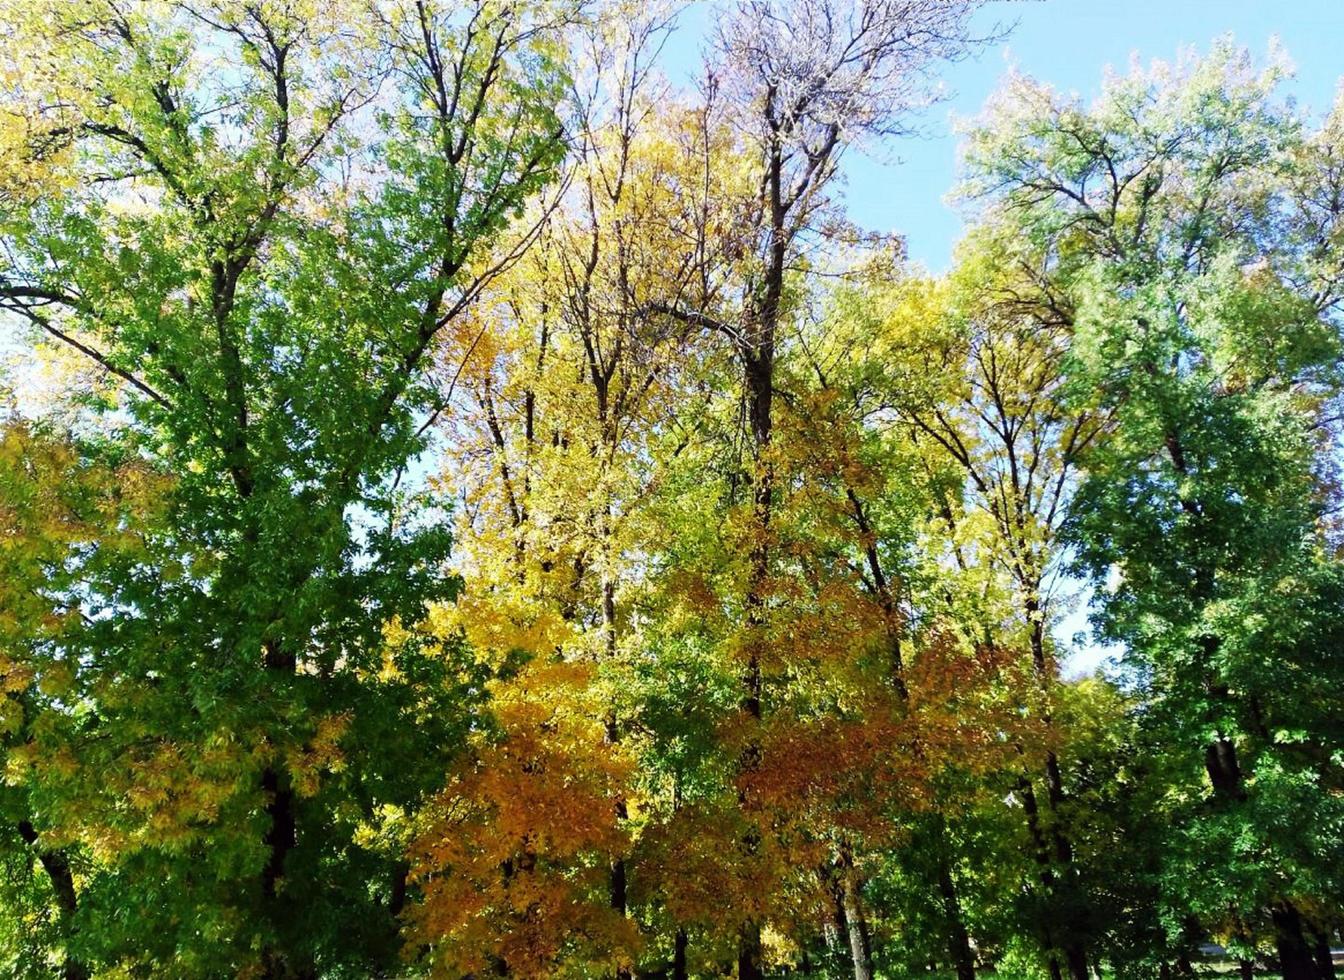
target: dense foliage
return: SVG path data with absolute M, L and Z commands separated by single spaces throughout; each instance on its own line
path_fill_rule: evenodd
M 976 50 L 972 0 L 746 0 L 722 10 L 699 87 L 680 91 L 658 71 L 674 8 L 612 1 L 17 0 L 0 3 L 0 307 L 9 357 L 0 438 L 0 974 L 26 977 L 739 976 L 1159 977 L 1191 976 L 1208 943 L 1290 980 L 1334 978 L 1329 949 L 1344 922 L 1344 579 L 1337 472 L 1344 287 L 1344 108 L 1312 121 L 1281 94 L 1286 68 L 1218 40 L 1207 53 L 1110 76 L 1091 105 L 1014 74 L 966 134 L 962 198 L 972 220 L 949 273 L 931 276 L 843 208 L 843 154 L 898 137 L 934 96 L 939 67 Z M 1069 675 L 1061 622 L 1085 599 L 1110 665 L 1090 676 Z

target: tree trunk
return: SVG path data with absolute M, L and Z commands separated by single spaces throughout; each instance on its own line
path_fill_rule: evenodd
M 617 857 L 610 862 L 610 905 L 623 919 L 627 914 L 627 878 L 625 858 Z M 631 980 L 632 974 L 629 964 L 622 964 L 615 969 L 616 980 Z M 626 808 L 623 800 L 617 804 L 619 818 L 624 819 Z
M 68 945 L 75 932 L 74 918 L 78 904 L 71 868 L 64 852 L 38 847 L 39 835 L 31 823 L 22 819 L 17 826 L 19 834 L 26 844 L 35 850 L 39 862 L 47 876 L 57 905 L 67 947 L 65 961 L 62 973 L 64 980 L 87 980 L 90 971 L 69 951 Z
M 755 921 L 748 921 L 742 925 L 739 935 L 738 954 L 738 980 L 764 980 L 761 932 L 761 925 Z
M 770 564 L 769 531 L 773 505 L 774 471 L 769 455 L 773 421 L 772 414 L 774 354 L 784 291 L 784 281 L 789 239 L 785 229 L 787 207 L 784 200 L 783 147 L 775 142 L 768 152 L 766 184 L 769 196 L 769 243 L 763 269 L 763 289 L 749 310 L 738 352 L 743 368 L 748 418 L 752 435 L 753 503 L 756 537 L 751 549 L 749 578 L 745 598 L 747 628 L 749 632 L 748 659 L 744 673 L 742 710 L 757 723 L 763 718 L 761 651 Z M 751 918 L 743 924 L 739 939 L 738 980 L 758 980 L 762 975 L 761 922 Z M 738 766 L 745 772 L 759 766 L 760 748 L 754 732 L 742 751 Z M 749 859 L 759 850 L 759 841 L 753 831 L 742 844 Z
M 1205 747 L 1205 766 L 1216 796 L 1223 797 L 1233 800 L 1244 800 L 1245 796 L 1236 750 L 1232 742 L 1221 734 L 1214 741 Z
M 615 659 L 617 651 L 615 584 L 610 577 L 604 577 L 602 585 L 602 611 L 606 658 L 610 661 Z M 623 856 L 617 855 L 610 862 L 609 888 L 610 906 L 622 918 L 627 917 L 627 865 Z M 605 736 L 607 744 L 615 746 L 621 737 L 614 708 L 609 710 L 605 722 Z M 618 798 L 614 805 L 617 821 L 622 822 L 628 818 L 627 804 L 623 798 Z M 632 974 L 629 965 L 621 965 L 615 971 L 615 980 L 630 980 Z
M 389 913 L 395 919 L 400 916 L 406 904 L 408 883 L 410 867 L 406 861 L 398 861 L 394 868 L 389 903 Z
M 267 849 L 267 862 L 263 871 L 263 893 L 267 900 L 273 900 L 277 897 L 284 874 L 284 866 L 287 856 L 297 843 L 297 832 L 293 793 L 284 774 L 275 766 L 267 766 L 261 774 L 261 788 L 269 798 L 266 810 L 271 822 L 264 839 Z
M 682 928 L 678 928 L 675 933 L 672 972 L 672 980 L 687 980 L 687 957 L 688 939 L 686 931 Z
M 948 951 L 957 975 L 957 980 L 975 980 L 974 956 L 970 944 L 968 932 L 962 919 L 960 906 L 950 868 L 945 858 L 940 854 L 938 860 L 938 883 L 949 931 L 948 938 Z
M 1075 940 L 1069 942 L 1064 949 L 1066 961 L 1070 974 L 1071 980 L 1092 980 L 1088 967 L 1087 955 L 1084 946 Z
M 1242 959 L 1238 961 L 1241 980 L 1254 980 L 1254 966 L 1251 960 Z
M 1034 789 L 1030 781 L 1024 776 L 1019 778 L 1018 789 L 1022 796 L 1023 810 L 1034 847 L 1039 879 L 1047 898 L 1054 894 L 1055 876 L 1050 859 L 1050 854 L 1040 822 L 1039 809 Z M 1047 965 L 1052 980 L 1064 980 L 1056 950 L 1054 932 L 1049 921 L 1041 925 L 1041 938 L 1046 949 Z
M 770 439 L 771 421 L 770 416 L 772 365 L 768 358 L 753 356 L 745 358 L 757 468 L 754 501 L 757 539 L 752 548 L 749 583 L 746 597 L 747 627 L 750 632 L 747 663 L 744 670 L 741 710 L 758 724 L 763 717 L 761 657 L 762 631 L 764 625 L 765 586 L 769 568 L 768 530 L 772 505 L 773 479 L 769 462 L 763 458 Z M 739 980 L 759 980 L 763 975 L 760 921 L 748 920 L 742 927 L 739 940 L 738 971 Z M 745 773 L 757 768 L 760 761 L 760 748 L 754 733 L 740 753 L 739 770 Z M 743 841 L 743 848 L 749 860 L 758 852 L 760 841 L 752 830 Z
M 1303 934 L 1301 918 L 1295 906 L 1289 900 L 1281 900 L 1271 910 L 1271 920 L 1273 924 L 1282 980 L 1317 980 L 1316 964 Z
M 1068 874 L 1073 857 L 1071 842 L 1061 826 L 1060 810 L 1065 798 L 1061 770 L 1054 749 L 1047 749 L 1045 759 L 1047 799 L 1054 818 L 1049 825 L 1055 860 L 1064 874 Z M 1026 612 L 1031 625 L 1030 640 L 1034 670 L 1041 695 L 1045 702 L 1042 721 L 1047 730 L 1053 728 L 1053 720 L 1049 705 L 1050 689 L 1054 679 L 1052 669 L 1046 656 L 1041 604 L 1034 594 L 1026 600 Z M 1062 947 L 1071 980 L 1091 980 L 1085 946 L 1077 937 L 1065 934 Z
M 1323 980 L 1336 980 L 1336 973 L 1330 947 L 1330 929 L 1313 927 L 1311 929 L 1313 937 L 1313 952 L 1319 977 Z
M 851 958 L 853 966 L 854 980 L 872 980 L 873 976 L 870 942 L 866 920 L 862 905 L 862 897 L 853 871 L 847 869 L 842 879 L 842 890 Z
M 626 915 L 626 864 L 623 858 L 618 858 L 611 862 L 610 877 L 611 906 L 623 919 Z M 616 968 L 615 973 L 616 980 L 631 980 L 632 974 L 630 966 L 623 963 Z
M 286 859 L 297 843 L 297 824 L 294 795 L 287 775 L 275 766 L 268 766 L 262 771 L 261 788 L 270 798 L 266 808 L 270 824 L 263 840 L 267 850 L 267 861 L 262 874 L 263 896 L 273 928 L 283 929 L 292 920 L 288 903 L 282 893 Z M 272 938 L 262 953 L 263 977 L 267 980 L 296 980 L 314 975 L 313 971 L 295 962 L 291 954 Z
M 842 941 L 847 941 L 849 933 L 848 916 L 844 895 L 844 889 L 838 873 L 832 867 L 829 885 L 832 902 L 832 921 L 826 930 L 827 947 L 833 951 L 838 949 Z
M 277 761 L 267 763 L 261 774 L 260 786 L 268 801 L 266 805 L 268 824 L 263 840 L 268 855 L 262 873 L 262 893 L 272 933 L 262 953 L 263 980 L 305 980 L 316 975 L 316 968 L 285 948 L 283 942 L 277 942 L 277 934 L 285 933 L 296 917 L 289 895 L 283 887 L 287 859 L 298 843 L 297 800 L 288 774 Z M 297 667 L 297 658 L 277 644 L 267 644 L 263 663 L 279 685 L 291 679 Z

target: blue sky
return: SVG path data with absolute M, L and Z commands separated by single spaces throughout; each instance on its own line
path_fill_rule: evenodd
M 949 66 L 941 73 L 951 97 L 927 111 L 917 121 L 924 134 L 899 140 L 879 156 L 853 153 L 846 161 L 847 195 L 851 216 L 868 229 L 905 234 L 910 255 L 936 272 L 946 268 L 961 225 L 955 209 L 944 201 L 956 178 L 957 139 L 953 133 L 953 118 L 976 116 L 1010 65 L 1060 89 L 1089 97 L 1097 93 L 1106 66 L 1124 70 L 1135 52 L 1144 60 L 1174 58 L 1180 47 L 1192 45 L 1203 51 L 1215 37 L 1228 33 L 1263 58 L 1272 36 L 1278 36 L 1297 67 L 1297 76 L 1284 88 L 1304 107 L 1323 113 L 1332 102 L 1339 77 L 1344 71 L 1344 0 L 996 0 L 977 12 L 975 24 L 987 33 L 997 24 L 1016 25 L 1006 39 L 985 49 L 977 58 Z M 672 80 L 683 81 L 699 66 L 698 48 L 715 15 L 712 2 L 693 2 L 680 18 L 678 30 L 663 52 Z

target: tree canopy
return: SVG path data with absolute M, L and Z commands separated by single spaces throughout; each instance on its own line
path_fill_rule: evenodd
M 570 0 L 16 0 L 0 3 L 0 326 L 14 361 L 0 379 L 0 974 L 67 978 L 684 977 L 1190 977 L 1212 943 L 1249 976 L 1326 980 L 1344 921 L 1343 578 L 1338 466 L 1344 288 L 1344 101 L 1318 120 L 1284 95 L 1285 61 L 1255 58 L 1231 39 L 1108 77 L 1090 104 L 1014 73 L 966 133 L 960 195 L 969 223 L 950 271 L 932 275 L 844 205 L 843 159 L 911 132 L 945 65 L 979 50 L 974 0 L 748 0 L 722 5 L 696 86 L 673 85 L 660 66 L 676 5 Z M 1078 676 L 1061 625 L 1079 602 L 1112 655 L 1105 669 Z

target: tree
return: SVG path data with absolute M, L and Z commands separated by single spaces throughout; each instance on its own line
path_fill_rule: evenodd
M 85 726 L 64 707 L 95 695 L 71 654 L 97 626 L 72 597 L 86 577 L 114 570 L 122 576 L 150 556 L 146 531 L 162 523 L 169 480 L 134 458 L 118 461 L 82 455 L 73 439 L 11 417 L 4 424 L 0 488 L 5 502 L 3 607 L 6 615 L 0 675 L 4 677 L 1 732 L 7 755 L 33 764 L 71 763 Z M 50 788 L 34 781 L 15 781 L 0 798 L 4 819 L 7 905 L 16 912 L 6 923 L 18 934 L 6 937 L 12 971 L 34 973 L 56 969 L 72 980 L 89 976 L 75 877 L 86 860 L 72 839 L 44 826 L 43 818 L 57 803 Z M 30 867 L 34 856 L 40 873 Z
M 943 362 L 950 385 L 927 401 L 908 399 L 899 408 L 919 439 L 931 441 L 960 471 L 960 486 L 946 487 L 940 508 L 950 536 L 965 539 L 977 516 L 989 519 L 981 533 L 957 546 L 956 561 L 965 565 L 967 547 L 984 548 L 977 564 L 1000 566 L 1014 609 L 1008 622 L 984 624 L 1001 642 L 1025 648 L 1034 690 L 1027 694 L 1024 706 L 1039 723 L 1039 752 L 1022 752 L 1032 760 L 1014 788 L 1030 835 L 1042 896 L 1039 929 L 1052 977 L 1061 975 L 1058 949 L 1073 980 L 1087 980 L 1088 902 L 1077 889 L 1065 786 L 1055 746 L 1060 737 L 1053 720 L 1058 672 L 1048 626 L 1055 615 L 1062 548 L 1058 533 L 1069 511 L 1079 457 L 1099 435 L 1103 423 L 1091 405 L 1065 403 L 1062 364 L 1071 347 L 1070 323 L 1052 306 L 1052 296 L 1038 284 L 1040 257 L 1016 248 L 1001 230 L 982 226 L 963 246 L 959 268 L 952 274 L 952 315 L 961 325 L 940 341 L 936 334 L 924 345 L 925 356 Z M 1045 777 L 1045 814 L 1037 797 L 1033 769 Z
M 168 523 L 152 535 L 151 559 L 130 568 L 92 565 L 63 591 L 95 624 L 64 640 L 58 658 L 89 693 L 72 719 L 79 735 L 59 762 L 36 756 L 20 767 L 32 797 L 51 800 L 28 818 L 41 839 L 68 840 L 98 860 L 79 900 L 80 944 L 104 964 L 172 965 L 180 976 L 255 969 L 267 976 L 308 976 L 338 966 L 371 971 L 395 957 L 405 869 L 398 853 L 367 843 L 387 812 L 414 807 L 440 780 L 461 739 L 478 682 L 455 651 L 416 632 L 427 604 L 458 588 L 442 571 L 450 536 L 432 504 L 398 498 L 393 474 L 424 445 L 414 421 L 430 400 L 426 368 L 436 338 L 529 240 L 508 223 L 555 176 L 565 148 L 556 108 L 566 6 L 482 3 L 463 10 L 429 3 L 359 6 L 342 13 L 318 4 L 12 4 L 6 11 L 14 114 L 29 123 L 19 158 L 47 162 L 57 194 L 6 199 L 0 296 L 8 313 L 96 362 L 121 383 L 107 439 L 159 473 L 174 473 Z
M 1312 458 L 1337 365 L 1338 209 L 1327 206 L 1339 179 L 1334 152 L 1320 149 L 1338 123 L 1309 136 L 1273 92 L 1283 69 L 1256 70 L 1245 53 L 1222 41 L 1209 55 L 1112 79 L 1098 104 L 1086 110 L 1020 78 L 972 143 L 973 180 L 1050 257 L 1049 282 L 1078 335 L 1073 371 L 1081 386 L 1098 388 L 1115 413 L 1115 431 L 1088 460 L 1088 479 L 1072 520 L 1080 561 L 1102 591 L 1097 619 L 1105 637 L 1124 643 L 1165 748 L 1185 761 L 1189 801 L 1165 870 L 1173 908 L 1193 909 L 1207 928 L 1237 932 L 1265 917 L 1271 924 L 1285 976 L 1317 976 L 1303 933 L 1301 908 L 1334 891 L 1325 869 L 1336 844 L 1312 835 L 1310 845 L 1286 828 L 1329 827 L 1334 772 L 1314 746 L 1329 738 L 1309 706 L 1326 673 L 1292 668 L 1334 627 L 1311 610 L 1331 592 L 1336 567 L 1320 529 L 1326 494 Z M 1217 861 L 1222 871 L 1213 881 L 1190 873 L 1199 861 Z
M 776 355 L 783 323 L 789 314 L 785 278 L 828 210 L 826 193 L 845 147 L 859 138 L 900 132 L 902 115 L 925 98 L 931 70 L 942 60 L 962 56 L 971 45 L 966 21 L 973 3 L 876 2 L 840 3 L 822 0 L 800 4 L 786 15 L 766 2 L 742 3 L 726 18 L 719 34 L 724 101 L 759 174 L 759 197 L 751 206 L 741 262 L 742 278 L 715 306 L 692 310 L 672 303 L 658 308 L 669 315 L 710 325 L 729 338 L 741 362 L 750 443 L 754 533 L 743 601 L 748 639 L 744 646 L 742 712 L 756 723 L 764 719 L 760 638 L 750 638 L 764 628 L 772 563 L 770 541 L 775 488 L 771 450 Z M 761 975 L 760 923 L 750 918 L 743 924 L 738 970 L 742 980 L 754 980 Z M 745 774 L 756 766 L 759 748 L 748 739 L 740 762 Z M 743 846 L 750 852 L 757 844 L 749 835 Z
M 443 427 L 463 490 L 461 567 L 474 584 L 451 613 L 477 651 L 492 657 L 522 656 L 534 661 L 518 682 L 564 664 L 583 674 L 572 695 L 593 711 L 586 720 L 604 739 L 565 770 L 558 758 L 521 776 L 582 781 L 603 752 L 618 760 L 628 754 L 624 691 L 640 642 L 629 606 L 638 597 L 629 583 L 647 554 L 640 524 L 654 478 L 654 445 L 686 357 L 687 327 L 641 316 L 640 306 L 652 282 L 660 289 L 685 273 L 656 229 L 673 230 L 687 155 L 679 141 L 695 135 L 696 114 L 679 106 L 665 127 L 653 117 L 662 84 L 649 76 L 652 53 L 667 30 L 663 13 L 651 8 L 615 29 L 590 28 L 584 36 L 585 70 L 575 81 L 574 101 L 579 108 L 573 174 L 561 205 L 546 218 L 535 247 L 484 293 L 479 308 L 444 352 L 457 396 L 442 405 Z M 564 935 L 581 906 L 595 920 L 630 917 L 627 822 L 634 786 L 615 777 L 606 782 L 608 815 L 586 850 L 607 850 L 609 880 L 606 896 L 587 892 L 582 904 L 538 905 L 532 919 L 556 916 L 549 926 Z M 628 977 L 639 948 L 632 924 L 591 928 L 579 958 L 610 963 L 618 976 Z M 440 868 L 432 862 L 454 856 L 431 838 L 457 830 L 436 824 L 425 836 L 426 874 L 462 873 L 456 862 Z M 533 841 L 547 832 L 540 826 L 522 833 L 528 867 L 544 858 Z M 520 888 L 517 862 L 494 862 L 495 874 L 508 888 Z M 466 894 L 430 894 L 430 916 L 449 914 L 443 906 L 468 900 Z M 552 718 L 543 718 L 544 731 L 504 736 L 526 746 L 528 738 L 556 739 Z M 496 945 L 513 944 L 519 926 L 500 916 Z M 501 951 L 497 963 L 512 971 L 540 968 Z M 520 836 L 500 812 L 493 832 L 511 840 Z M 527 683 L 531 696 L 545 701 L 559 694 Z

